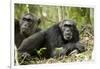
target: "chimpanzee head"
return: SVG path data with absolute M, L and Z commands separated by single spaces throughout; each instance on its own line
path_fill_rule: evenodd
M 20 30 L 21 34 L 28 35 L 34 30 L 35 30 L 35 29 L 40 22 L 41 22 L 40 18 L 38 18 L 34 15 L 30 14 L 32 13 L 28 13 L 23 16 L 22 17 L 20 21 Z
M 70 20 L 62 20 L 64 21 L 60 22 L 59 26 L 63 36 L 64 40 L 71 40 L 72 39 L 74 35 L 73 36 L 74 32 L 74 29 L 76 29 L 76 23 L 74 21 Z

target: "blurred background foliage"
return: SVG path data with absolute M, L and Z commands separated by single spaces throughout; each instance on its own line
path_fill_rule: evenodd
M 93 8 L 76 7 L 70 7 L 66 6 L 68 7 L 64 6 L 54 6 L 42 5 L 38 5 L 24 4 L 15 4 L 15 10 L 14 15 L 15 13 L 15 18 L 19 20 L 23 14 L 27 13 L 31 13 L 36 15 L 36 16 L 40 17 L 42 21 L 41 26 L 42 30 L 43 29 L 47 28 L 53 24 L 58 22 L 59 21 L 63 20 L 64 19 L 70 19 L 76 21 L 77 23 L 78 28 L 82 28 L 80 27 L 87 24 L 91 24 L 93 27 L 94 19 L 93 21 L 94 17 L 93 19 L 94 15 L 94 12 L 93 14 L 94 10 Z
M 61 6 L 56 6 L 44 5 L 40 5 L 24 4 L 15 4 L 14 7 L 15 7 L 14 10 L 14 15 L 15 15 L 14 17 L 19 20 L 23 14 L 27 13 L 31 13 L 36 15 L 36 16 L 41 18 L 41 23 L 40 27 L 43 29 L 46 29 L 50 27 L 54 24 L 59 22 L 60 21 L 64 19 L 70 19 L 76 21 L 78 29 L 79 29 L 80 33 L 81 40 L 80 41 L 85 44 L 86 48 L 87 46 L 87 51 L 85 53 L 72 56 L 70 56 L 63 58 L 63 61 L 61 59 L 61 62 L 68 62 L 71 61 L 69 62 L 75 61 L 90 60 L 92 56 L 94 35 L 94 8 L 78 7 Z M 44 59 L 41 61 L 42 60 L 36 61 L 31 61 L 31 62 L 36 64 L 37 63 L 47 63 L 58 62 L 58 59 L 60 62 L 59 58 L 57 59 L 50 59 L 48 60 Z M 26 64 L 30 64 L 28 63 L 26 63 Z M 67 57 L 67 61 L 66 59 Z M 24 63 L 25 65 L 25 61 Z

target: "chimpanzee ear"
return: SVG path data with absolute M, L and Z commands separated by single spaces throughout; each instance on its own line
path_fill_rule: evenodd
M 61 30 L 62 25 L 61 21 L 60 23 L 59 21 L 59 27 Z
M 59 27 L 61 28 L 63 24 L 63 20 L 59 22 Z
M 39 24 L 41 23 L 41 19 L 39 17 L 37 21 L 38 21 L 38 25 Z

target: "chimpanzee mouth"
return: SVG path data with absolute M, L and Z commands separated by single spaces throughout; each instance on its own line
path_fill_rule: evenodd
M 25 28 L 24 28 L 21 30 L 22 34 L 29 34 L 30 32 L 30 30 Z
M 28 37 L 30 33 L 29 32 L 31 31 L 26 30 L 22 30 L 21 33 L 23 35 L 26 37 Z
M 72 36 L 68 36 L 66 37 L 65 35 L 64 39 L 67 40 L 71 40 L 72 38 Z
M 72 33 L 64 33 L 64 39 L 67 40 L 71 40 L 72 38 Z

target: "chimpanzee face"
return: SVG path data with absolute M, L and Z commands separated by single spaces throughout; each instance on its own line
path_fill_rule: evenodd
M 26 35 L 31 33 L 33 30 L 33 28 L 34 30 L 37 24 L 38 26 L 39 20 L 36 16 L 34 16 L 31 14 L 27 14 L 23 16 L 20 22 L 20 28 L 21 32 L 20 30 L 21 34 L 26 34 Z
M 61 22 L 60 26 L 61 32 L 62 30 L 63 38 L 66 40 L 71 40 L 73 36 L 74 32 L 73 34 L 73 30 L 75 26 L 75 22 L 74 22 L 71 20 L 63 20 L 65 21 Z

